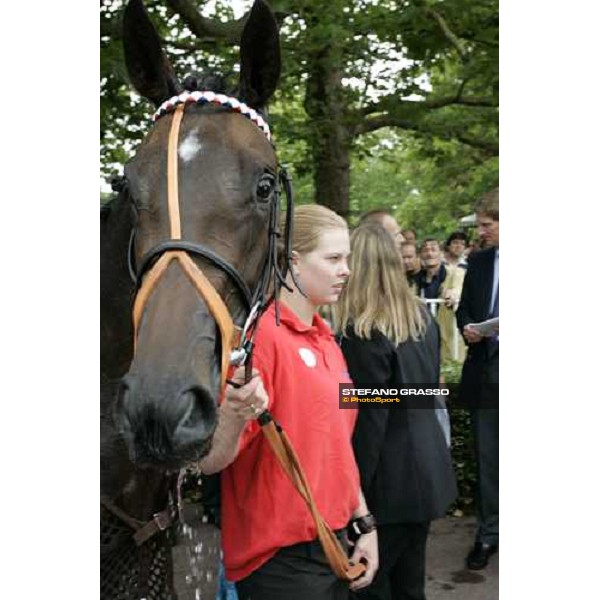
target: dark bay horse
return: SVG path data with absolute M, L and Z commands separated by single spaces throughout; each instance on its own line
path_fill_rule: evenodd
M 161 48 L 160 39 L 141 0 L 130 0 L 123 15 L 123 41 L 127 68 L 135 89 L 158 108 L 154 125 L 125 169 L 124 181 L 118 197 L 101 211 L 101 598 L 116 600 L 173 598 L 170 525 L 177 519 L 178 493 L 182 469 L 199 461 L 209 450 L 217 422 L 217 404 L 234 339 L 232 324 L 249 327 L 249 315 L 259 312 L 275 277 L 281 282 L 274 246 L 281 176 L 263 110 L 276 87 L 280 70 L 279 39 L 274 15 L 262 0 L 256 0 L 244 29 L 240 45 L 241 65 L 238 87 L 227 94 L 216 88 L 219 78 L 188 78 L 180 84 Z

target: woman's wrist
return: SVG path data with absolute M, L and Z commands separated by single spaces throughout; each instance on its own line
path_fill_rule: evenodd
M 370 513 L 366 513 L 365 515 L 355 518 L 351 520 L 349 525 L 352 529 L 357 535 L 361 535 L 370 533 L 377 528 L 377 524 L 374 516 Z

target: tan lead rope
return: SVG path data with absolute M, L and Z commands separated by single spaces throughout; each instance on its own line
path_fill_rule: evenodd
M 320 513 L 316 505 L 309 485 L 298 458 L 285 432 L 279 428 L 272 419 L 261 425 L 262 431 L 283 469 L 297 490 L 306 502 L 315 523 L 318 537 L 332 569 L 338 578 L 348 581 L 352 581 L 362 576 L 366 570 L 366 565 L 362 563 L 354 564 L 350 562 L 339 541 Z

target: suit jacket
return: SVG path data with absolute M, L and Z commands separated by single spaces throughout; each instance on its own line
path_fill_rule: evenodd
M 499 344 L 490 342 L 485 339 L 478 343 L 468 345 L 467 357 L 463 366 L 460 390 L 461 399 L 473 407 L 498 407 L 499 366 Z M 489 318 L 493 286 L 495 251 L 493 247 L 474 253 L 469 260 L 469 265 L 465 278 L 460 302 L 456 315 L 458 327 L 461 332 L 466 324 L 484 321 Z
M 457 493 L 450 455 L 440 426 L 433 409 L 407 408 L 401 405 L 390 408 L 370 408 L 361 404 L 353 438 L 353 444 L 361 478 L 361 485 L 369 508 L 380 524 L 424 522 L 443 516 Z M 436 387 L 439 381 L 439 331 L 433 319 L 425 312 L 428 326 L 424 339 L 418 342 L 408 341 L 396 347 L 379 331 L 374 331 L 370 340 L 360 339 L 349 329 L 341 344 L 351 376 L 357 387 L 376 384 L 380 387 L 397 387 L 401 384 L 414 383 L 428 383 Z

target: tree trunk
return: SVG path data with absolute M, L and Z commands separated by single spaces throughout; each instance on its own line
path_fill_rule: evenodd
M 313 165 L 315 196 L 315 201 L 330 208 L 345 218 L 349 215 L 350 167 L 350 153 L 352 138 L 344 122 L 345 112 L 345 102 L 342 84 L 342 73 L 339 67 L 343 64 L 337 48 L 327 45 L 308 56 L 307 64 L 309 72 L 305 100 L 305 108 L 311 119 L 310 126 L 310 146 L 313 153 Z
M 314 178 L 315 202 L 327 206 L 345 218 L 348 218 L 349 208 L 350 173 L 350 148 L 347 133 L 343 126 L 331 122 L 328 127 L 322 128 L 320 138 L 315 145 L 314 168 Z

